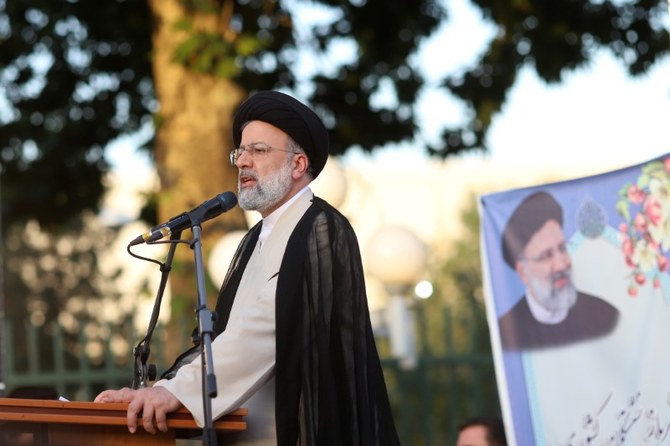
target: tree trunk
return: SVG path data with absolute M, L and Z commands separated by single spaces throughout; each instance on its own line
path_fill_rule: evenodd
M 233 112 L 246 94 L 232 81 L 192 72 L 173 62 L 174 51 L 184 36 L 176 27 L 176 22 L 187 14 L 178 0 L 149 0 L 155 22 L 153 32 L 153 68 L 156 92 L 159 103 L 156 121 L 155 161 L 161 185 L 158 201 L 158 219 L 163 221 L 190 209 L 221 192 L 229 190 L 236 191 L 237 170 L 229 164 L 228 158 L 232 145 L 231 129 Z M 174 268 L 170 274 L 171 306 L 172 313 L 169 325 L 168 360 L 180 351 L 184 345 L 183 334 L 195 326 L 194 312 L 197 299 L 193 250 L 181 244 L 176 250 Z M 231 211 L 203 225 L 203 248 L 205 265 L 212 245 L 227 232 L 246 227 L 243 212 L 237 207 Z M 214 26 L 209 17 L 190 17 L 200 28 Z M 208 308 L 213 309 L 218 283 L 208 289 Z M 186 230 L 181 238 L 190 238 L 192 232 Z

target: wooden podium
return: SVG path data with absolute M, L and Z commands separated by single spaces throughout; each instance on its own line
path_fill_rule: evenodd
M 126 403 L 65 402 L 61 401 L 0 398 L 0 433 L 32 433 L 34 446 L 85 446 L 89 445 L 102 446 L 149 446 L 175 445 L 177 439 L 195 438 L 201 434 L 201 430 L 195 423 L 190 413 L 185 409 L 169 414 L 167 419 L 168 431 L 154 435 L 147 433 L 139 423 L 136 433 L 132 434 L 128 432 L 126 421 Z M 247 415 L 246 409 L 240 409 L 213 422 L 218 435 L 247 429 L 243 417 Z

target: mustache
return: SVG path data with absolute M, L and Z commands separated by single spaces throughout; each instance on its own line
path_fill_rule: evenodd
M 241 178 L 245 177 L 252 180 L 258 180 L 257 175 L 253 170 L 249 169 L 240 169 L 238 175 L 238 179 Z
M 567 279 L 565 280 L 571 281 L 571 272 L 568 270 L 564 271 L 560 271 L 556 272 L 551 275 L 551 281 L 554 282 L 563 279 Z

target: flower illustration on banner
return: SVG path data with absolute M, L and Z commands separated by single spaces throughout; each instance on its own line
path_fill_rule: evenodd
M 626 263 L 632 271 L 628 294 L 633 297 L 637 296 L 639 288 L 650 280 L 654 288 L 659 288 L 661 281 L 661 275 L 668 273 L 668 252 L 670 248 L 670 156 L 663 160 L 651 162 L 642 167 L 641 174 L 634 183 L 626 183 L 619 192 L 619 199 L 617 203 L 617 211 L 624 219 L 619 228 L 622 248 Z

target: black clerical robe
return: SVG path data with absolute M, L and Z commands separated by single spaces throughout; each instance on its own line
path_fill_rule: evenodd
M 619 311 L 609 303 L 597 297 L 579 291 L 577 300 L 574 306 L 570 309 L 566 319 L 557 324 L 547 324 L 537 321 L 532 314 L 526 296 L 522 297 L 516 305 L 499 319 L 499 326 L 503 349 L 510 350 L 522 350 L 539 349 L 562 346 L 597 338 L 607 335 L 616 327 L 619 316 Z

